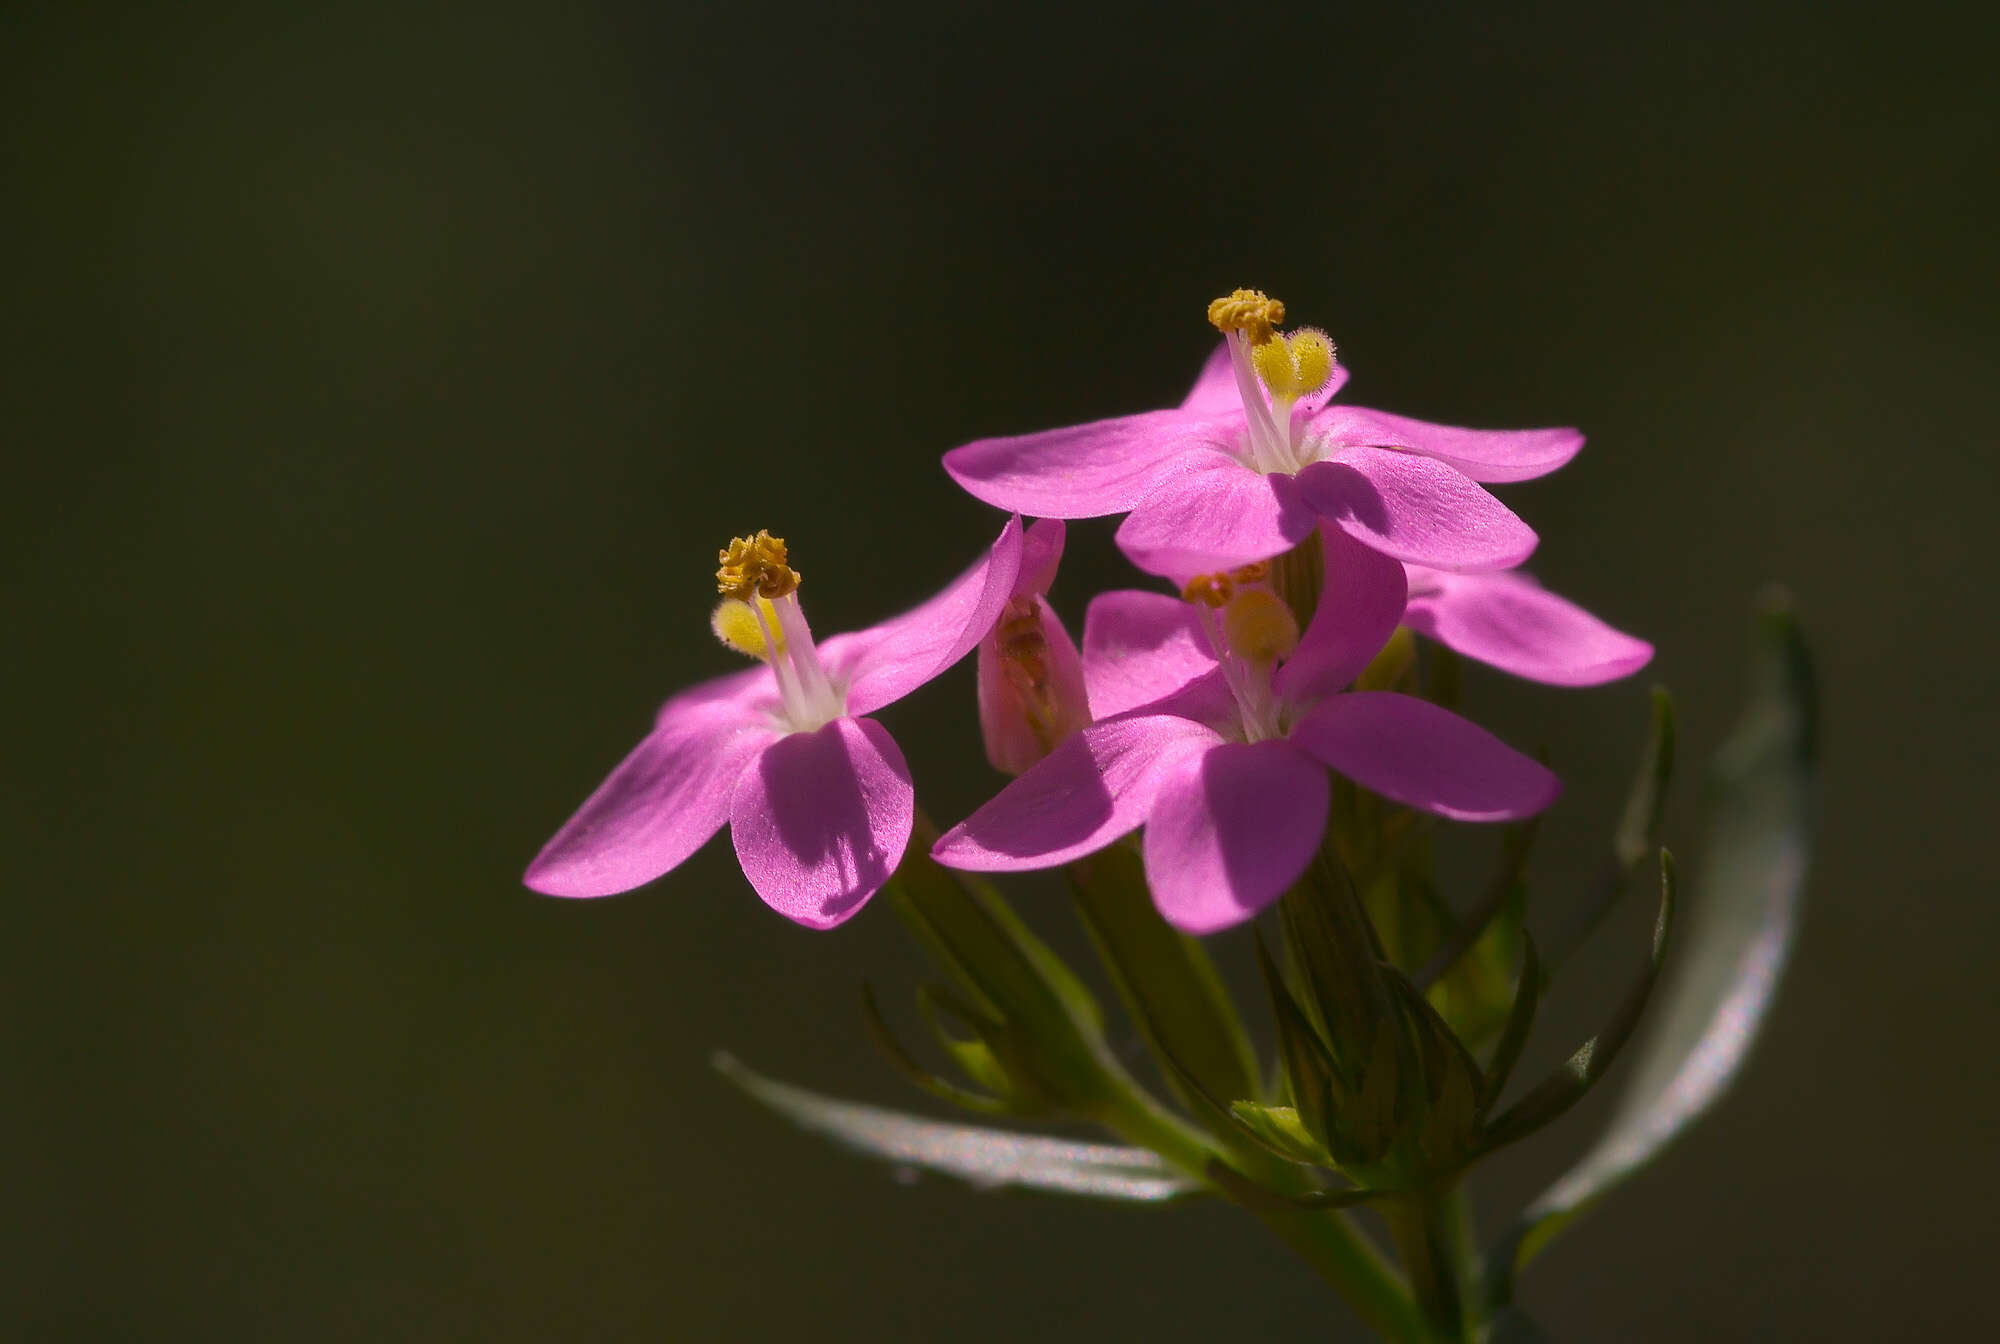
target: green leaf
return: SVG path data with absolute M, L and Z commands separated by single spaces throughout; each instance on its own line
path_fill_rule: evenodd
M 1019 1189 L 1077 1195 L 1118 1201 L 1159 1202 L 1197 1192 L 1202 1187 L 1171 1169 L 1162 1158 L 1148 1150 L 1019 1133 L 929 1119 L 879 1107 L 831 1098 L 762 1076 L 725 1053 L 712 1058 L 717 1070 L 755 1099 L 797 1125 L 859 1153 L 905 1167 L 952 1176 L 981 1189 Z
M 1630 888 L 1643 860 L 1661 847 L 1661 826 L 1676 760 L 1678 732 L 1673 700 L 1664 687 L 1652 688 L 1649 736 L 1612 844 L 1612 855 L 1569 927 L 1545 947 L 1545 971 L 1552 975 L 1589 937 Z
M 1483 1154 L 1520 1139 L 1555 1120 L 1589 1092 L 1603 1076 L 1632 1035 L 1644 1011 L 1664 959 L 1673 926 L 1676 903 L 1675 867 L 1668 851 L 1660 851 L 1661 896 L 1648 963 L 1603 1031 L 1581 1046 L 1568 1060 L 1533 1090 L 1488 1123 L 1482 1146 Z
M 1653 1026 L 1614 1115 L 1597 1145 L 1525 1210 L 1488 1260 L 1493 1302 L 1507 1301 L 1513 1276 L 1567 1223 L 1663 1150 L 1678 1134 L 1715 1104 L 1740 1070 L 1774 995 L 1791 946 L 1810 845 L 1818 709 L 1809 657 L 1794 615 L 1782 595 L 1772 595 L 1760 610 L 1748 704 L 1712 767 L 1709 836 L 1699 881 L 1701 913 L 1675 976 L 1663 991 Z
M 1529 1035 L 1538 1005 L 1542 974 L 1533 939 L 1523 934 L 1524 949 L 1514 1001 L 1498 1044 L 1495 1048 L 1479 1097 L 1478 1108 L 1482 1117 L 1496 1104 L 1508 1081 Z

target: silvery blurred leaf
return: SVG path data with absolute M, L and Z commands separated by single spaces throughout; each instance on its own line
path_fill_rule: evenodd
M 1599 1143 L 1527 1208 L 1495 1249 L 1488 1268 L 1492 1302 L 1507 1301 L 1513 1276 L 1570 1220 L 1648 1161 L 1720 1098 L 1740 1069 L 1772 1000 L 1793 940 L 1799 896 L 1808 864 L 1816 752 L 1816 704 L 1809 655 L 1786 597 L 1773 593 L 1759 612 L 1746 711 L 1713 762 L 1708 843 L 1693 891 L 1700 905 L 1672 976 L 1663 984 L 1618 1107 Z
M 804 1129 L 821 1134 L 850 1149 L 903 1168 L 949 1175 L 983 1189 L 1016 1188 L 1124 1201 L 1157 1202 L 1196 1192 L 1201 1186 L 1176 1172 L 1150 1150 L 1023 1134 L 925 1118 L 870 1105 L 831 1098 L 764 1077 L 724 1053 L 713 1058 L 718 1071 L 757 1100 Z

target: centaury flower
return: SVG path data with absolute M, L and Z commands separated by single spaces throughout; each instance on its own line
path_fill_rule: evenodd
M 987 555 L 926 603 L 882 624 L 815 644 L 797 597 L 800 576 L 788 566 L 785 542 L 766 533 L 734 541 L 721 556 L 713 629 L 725 645 L 758 661 L 759 666 L 698 685 L 665 702 L 651 731 L 545 847 L 526 871 L 526 885 L 550 895 L 589 898 L 630 890 L 678 866 L 727 821 L 743 872 L 761 897 L 776 911 L 810 928 L 830 928 L 854 914 L 899 864 L 914 824 L 914 794 L 905 758 L 885 728 L 866 715 L 903 697 L 958 662 L 994 627 L 1015 588 L 1023 548 L 1019 517 L 1010 520 Z
M 1534 549 L 1536 534 L 1478 483 L 1518 481 L 1554 471 L 1578 452 L 1583 436 L 1569 428 L 1487 431 L 1448 427 L 1329 401 L 1346 379 L 1325 334 L 1311 329 L 1282 334 L 1283 305 L 1255 291 L 1240 290 L 1210 305 L 1209 318 L 1226 336 L 1181 406 L 1040 433 L 976 441 L 945 454 L 945 468 L 967 491 L 990 504 L 1036 516 L 1076 518 L 1128 513 L 1116 540 L 1137 565 L 1159 575 L 1225 569 L 1288 551 L 1324 520 L 1387 556 L 1445 571 L 1474 572 L 1513 568 Z
M 997 769 L 1017 776 L 1090 721 L 1083 670 L 1075 644 L 1045 599 L 1060 562 L 1065 539 L 1064 523 L 1042 518 L 1027 528 L 1016 585 L 995 628 L 979 641 L 976 666 L 980 724 L 988 760 Z
M 1328 530 L 1325 591 L 1303 639 L 1287 606 L 1269 589 L 1263 564 L 1193 579 L 1180 602 L 1165 594 L 1117 591 L 1096 598 L 1085 617 L 1084 662 L 1094 724 L 1084 728 L 940 840 L 932 853 L 942 863 L 965 869 L 1000 871 L 1055 867 L 1096 850 L 1143 825 L 1141 846 L 1147 877 L 1161 914 L 1184 931 L 1206 933 L 1238 923 L 1272 901 L 1298 878 L 1320 844 L 1330 801 L 1329 768 L 1387 798 L 1440 816 L 1495 822 L 1533 815 L 1553 801 L 1561 785 L 1547 769 L 1461 717 L 1410 695 L 1344 690 L 1388 639 L 1405 611 L 1406 582 L 1402 566 L 1339 531 Z

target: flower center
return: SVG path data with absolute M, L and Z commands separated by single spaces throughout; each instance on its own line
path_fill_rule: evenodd
M 1264 474 L 1296 472 L 1317 457 L 1316 446 L 1306 438 L 1292 414 L 1299 399 L 1323 388 L 1332 376 L 1336 349 L 1324 332 L 1308 328 L 1286 335 L 1277 330 L 1285 315 L 1284 305 L 1259 291 L 1239 289 L 1210 303 L 1207 318 L 1225 337 L 1249 429 L 1242 450 L 1247 465 Z
M 797 595 L 801 576 L 788 566 L 785 541 L 761 530 L 750 538 L 735 538 L 718 554 L 717 589 L 724 595 L 711 618 L 711 627 L 724 645 L 770 665 L 779 691 L 784 726 L 791 731 L 812 731 L 846 714 L 845 696 L 828 675 L 819 656 Z
M 1257 562 L 1232 571 L 1195 576 L 1183 589 L 1183 598 L 1196 606 L 1198 618 L 1238 707 L 1243 739 L 1252 743 L 1283 735 L 1282 705 L 1273 688 L 1272 675 L 1278 663 L 1296 649 L 1300 636 L 1298 624 L 1287 604 L 1268 587 L 1269 562 Z

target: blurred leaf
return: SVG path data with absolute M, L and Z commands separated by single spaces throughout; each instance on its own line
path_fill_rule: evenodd
M 1542 975 L 1533 939 L 1523 934 L 1524 950 L 1513 1004 L 1481 1089 L 1478 1106 L 1481 1117 L 1496 1104 L 1508 1081 L 1529 1035 L 1538 1005 Z
M 1760 611 L 1746 711 L 1713 762 L 1708 845 L 1700 871 L 1701 917 L 1675 978 L 1663 993 L 1653 1027 L 1615 1114 L 1598 1144 L 1524 1212 L 1488 1261 L 1494 1302 L 1507 1301 L 1514 1273 L 1532 1259 L 1558 1230 L 1634 1171 L 1657 1156 L 1673 1138 L 1717 1102 L 1741 1068 L 1771 1002 L 1793 940 L 1799 896 L 1808 862 L 1817 749 L 1817 705 L 1810 659 L 1793 613 L 1783 595 L 1772 595 Z
M 727 1054 L 719 1053 L 712 1059 L 717 1070 L 755 1099 L 806 1130 L 819 1133 L 856 1152 L 901 1166 L 955 1177 L 981 1189 L 1015 1188 L 1135 1202 L 1158 1202 L 1196 1192 L 1203 1187 L 1176 1172 L 1149 1150 L 1022 1134 L 924 1118 L 869 1105 L 831 1098 L 761 1076 Z
M 1403 1192 L 1379 1189 L 1349 1188 L 1298 1193 L 1288 1193 L 1270 1189 L 1234 1169 L 1219 1158 L 1210 1160 L 1206 1173 L 1214 1185 L 1246 1207 L 1257 1210 L 1280 1212 L 1342 1209 Z

